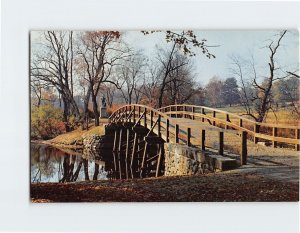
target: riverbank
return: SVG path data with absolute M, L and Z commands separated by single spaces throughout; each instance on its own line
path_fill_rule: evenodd
M 105 132 L 103 123 L 99 126 L 95 127 L 96 126 L 92 126 L 88 129 L 90 130 L 85 130 L 77 129 L 73 131 L 59 135 L 56 137 L 52 139 L 48 140 L 33 140 L 30 142 L 36 143 L 49 145 L 60 148 L 73 149 L 79 149 L 83 148 L 83 138 L 87 136 L 94 135 L 103 135 Z
M 299 201 L 299 183 L 287 182 L 271 179 L 259 175 L 254 172 L 242 173 L 235 171 L 230 171 L 219 173 L 210 173 L 202 175 L 190 176 L 165 177 L 141 179 L 123 180 L 88 181 L 73 183 L 63 183 L 31 184 L 31 198 L 32 202 L 185 202 L 189 201 L 206 202 L 244 202 L 265 201 L 269 202 L 274 201 Z

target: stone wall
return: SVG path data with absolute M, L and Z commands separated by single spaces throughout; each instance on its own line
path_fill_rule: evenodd
M 211 152 L 203 151 L 197 148 L 189 147 L 185 145 L 175 144 L 169 143 L 165 143 L 164 147 L 165 151 L 165 176 L 187 175 L 191 175 L 199 173 L 203 174 L 205 170 L 212 171 L 220 170 L 220 171 L 232 169 L 237 167 L 237 160 L 215 154 Z
M 200 172 L 201 174 L 203 171 L 203 166 L 205 162 L 202 151 L 198 149 L 186 146 L 186 145 L 173 144 L 169 143 L 165 143 L 165 176 L 185 175 L 189 175 L 196 174 Z

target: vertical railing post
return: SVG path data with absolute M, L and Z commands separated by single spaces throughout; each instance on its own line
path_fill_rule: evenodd
M 295 138 L 298 139 L 298 143 L 296 144 L 295 147 L 296 151 L 299 151 L 300 149 L 300 145 L 298 144 L 299 143 L 300 135 L 300 130 L 299 129 L 295 129 Z
M 166 141 L 168 144 L 169 140 L 169 134 L 170 136 L 169 131 L 169 119 L 167 119 L 166 126 Z
M 161 137 L 161 115 L 159 115 L 158 118 L 158 124 L 157 122 L 158 126 L 158 136 Z
M 179 126 L 177 123 L 175 126 L 175 143 L 179 143 Z
M 224 154 L 224 133 L 223 131 L 219 131 L 219 145 L 218 152 L 221 156 L 222 155 Z
M 275 127 L 273 127 L 272 132 L 273 140 L 272 141 L 272 145 L 274 149 L 277 145 L 277 142 L 275 138 L 273 137 L 277 137 L 277 128 Z
M 205 111 L 204 108 L 201 108 L 201 114 L 205 115 Z M 204 116 L 202 116 L 202 122 L 204 122 L 205 118 L 204 120 Z
M 259 126 L 256 122 L 254 126 L 254 143 L 257 144 L 258 142 L 258 137 L 256 137 L 256 134 L 259 133 Z
M 132 106 L 130 104 L 129 109 L 129 116 L 128 121 L 131 122 L 132 115 L 130 114 L 132 114 L 131 109 L 132 111 Z
M 141 111 L 141 107 L 139 105 L 138 107 L 138 118 L 140 118 Z
M 187 128 L 187 146 L 191 146 L 191 140 L 190 142 L 191 138 L 191 128 Z
M 192 107 L 192 120 L 195 120 L 195 114 L 194 116 L 195 112 L 195 107 Z
M 213 111 L 213 120 L 214 118 L 213 122 L 213 126 L 217 125 L 216 124 L 215 120 L 216 116 L 216 111 Z
M 241 152 L 240 157 L 241 165 L 246 165 L 247 163 L 247 131 L 242 131 L 241 134 Z
M 135 125 L 136 122 L 136 118 L 135 111 L 136 109 L 134 105 L 133 107 L 133 122 Z
M 147 127 L 147 110 L 148 109 L 144 108 L 144 127 Z
M 153 111 L 151 109 L 150 114 L 151 128 L 153 125 Z
M 229 122 L 230 122 L 229 115 L 230 114 L 226 114 L 226 122 Z M 228 129 L 228 127 L 227 123 L 226 124 L 225 128 Z
M 239 126 L 242 127 L 243 127 L 243 121 L 240 117 L 239 122 Z
M 175 108 L 176 114 L 176 118 L 178 118 L 178 112 L 177 114 L 178 110 L 178 106 L 176 104 Z
M 205 130 L 203 129 L 201 129 L 201 148 L 204 152 L 205 148 Z

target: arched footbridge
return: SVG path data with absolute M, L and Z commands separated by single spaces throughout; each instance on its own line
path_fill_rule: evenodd
M 225 150 L 239 155 L 241 165 L 247 164 L 247 148 L 249 144 L 264 143 L 271 145 L 273 147 L 284 147 L 299 150 L 299 126 L 293 126 L 259 123 L 248 119 L 235 114 L 203 106 L 185 105 L 173 105 L 164 107 L 159 109 L 156 109 L 143 105 L 132 104 L 123 106 L 114 112 L 109 118 L 109 123 L 106 127 L 106 134 L 111 136 L 112 152 L 112 168 L 115 178 L 125 179 L 140 177 L 161 176 L 164 172 L 165 166 L 164 161 L 165 155 L 164 144 L 186 145 L 186 147 L 197 148 L 202 151 L 212 151 L 219 155 L 223 155 Z

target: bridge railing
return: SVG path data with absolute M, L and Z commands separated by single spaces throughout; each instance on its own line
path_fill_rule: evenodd
M 179 118 L 189 118 L 195 120 L 199 120 L 203 122 L 207 122 L 212 125 L 227 129 L 229 128 L 241 131 L 246 131 L 251 139 L 256 143 L 260 141 L 268 141 L 272 142 L 272 147 L 277 147 L 279 144 L 284 145 L 293 145 L 295 149 L 299 151 L 300 137 L 300 126 L 292 126 L 276 124 L 260 123 L 246 118 L 233 113 L 228 112 L 216 109 L 203 106 L 187 105 L 171 105 L 158 109 L 159 111 L 172 117 Z
M 193 112 L 193 116 L 186 108 L 185 111 L 179 111 L 179 109 L 173 113 L 173 111 L 169 111 L 163 112 L 147 106 L 135 104 L 130 105 L 125 105 L 121 107 L 112 114 L 109 118 L 109 123 L 125 123 L 129 122 L 135 125 L 141 125 L 148 128 L 149 130 L 154 132 L 157 135 L 162 138 L 167 142 L 182 144 L 186 144 L 188 146 L 195 145 L 200 146 L 202 150 L 206 150 L 206 136 L 207 130 L 203 128 L 198 133 L 199 128 L 195 130 L 186 126 L 182 126 L 172 118 L 172 115 L 177 114 L 183 114 L 196 118 L 198 116 L 196 111 Z M 241 164 L 246 164 L 247 150 L 247 131 L 241 129 L 238 133 L 241 137 L 239 151 L 241 158 Z M 218 134 L 218 146 L 217 150 L 220 155 L 223 155 L 224 151 L 224 133 L 233 133 L 232 130 L 226 130 L 219 128 L 214 129 Z M 204 116 L 201 118 L 211 120 L 208 116 Z M 197 109 L 193 107 L 195 110 Z M 236 134 L 236 130 L 234 133 Z M 200 138 L 200 145 L 199 143 Z

